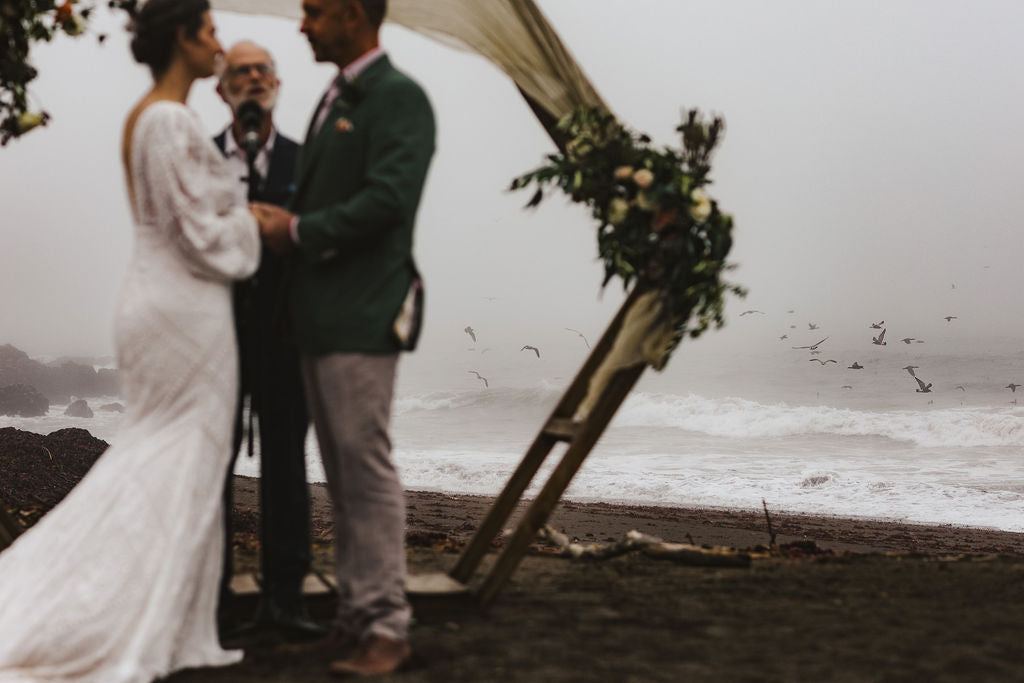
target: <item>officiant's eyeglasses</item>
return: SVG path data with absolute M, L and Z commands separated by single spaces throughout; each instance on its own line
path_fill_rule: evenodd
M 227 68 L 226 72 L 228 76 L 233 78 L 248 75 L 250 71 L 255 70 L 259 77 L 263 77 L 274 74 L 274 68 L 271 64 L 261 63 L 255 64 L 245 64 L 232 66 Z

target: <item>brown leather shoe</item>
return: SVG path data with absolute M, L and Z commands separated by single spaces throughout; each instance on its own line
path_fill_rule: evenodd
M 380 635 L 371 635 L 360 650 L 355 655 L 345 659 L 331 662 L 328 669 L 331 674 L 346 676 L 350 675 L 367 676 L 390 674 L 399 668 L 403 663 L 407 661 L 411 653 L 410 646 L 406 640 L 400 640 Z
M 342 657 L 349 657 L 357 651 L 359 644 L 359 637 L 345 630 L 333 628 L 326 637 L 311 642 L 283 644 L 278 647 L 277 651 L 289 654 L 330 654 Z

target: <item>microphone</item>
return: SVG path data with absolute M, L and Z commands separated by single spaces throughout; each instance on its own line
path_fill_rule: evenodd
M 260 129 L 265 112 L 255 100 L 246 100 L 240 104 L 237 110 L 236 117 L 242 127 L 243 133 L 241 144 L 250 157 L 255 157 L 260 147 Z

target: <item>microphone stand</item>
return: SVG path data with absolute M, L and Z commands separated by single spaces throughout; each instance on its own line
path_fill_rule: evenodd
M 259 392 L 260 364 L 260 330 L 257 324 L 256 295 L 258 284 L 258 273 L 254 273 L 249 279 L 242 283 L 243 289 L 242 303 L 243 309 L 242 315 L 245 322 L 245 333 L 247 337 L 246 352 L 248 359 L 248 368 L 247 377 L 240 378 L 244 385 L 248 378 L 249 408 L 247 418 L 247 453 L 250 458 L 254 457 L 254 414 Z M 260 201 L 262 180 L 256 168 L 256 158 L 259 152 L 258 137 L 255 144 L 249 138 L 252 133 L 248 132 L 244 144 L 247 160 L 248 202 Z

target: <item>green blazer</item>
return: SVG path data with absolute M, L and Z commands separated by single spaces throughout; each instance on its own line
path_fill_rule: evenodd
M 337 98 L 316 135 L 308 134 L 297 159 L 296 188 L 289 208 L 298 215 L 298 247 L 291 257 L 291 277 L 288 294 L 290 319 L 299 349 L 312 354 L 339 352 L 389 353 L 401 348 L 391 329 L 416 272 L 412 255 L 414 222 L 427 172 L 435 147 L 435 124 L 431 106 L 421 87 L 394 67 L 385 55 L 366 68 L 354 83 L 355 93 Z

